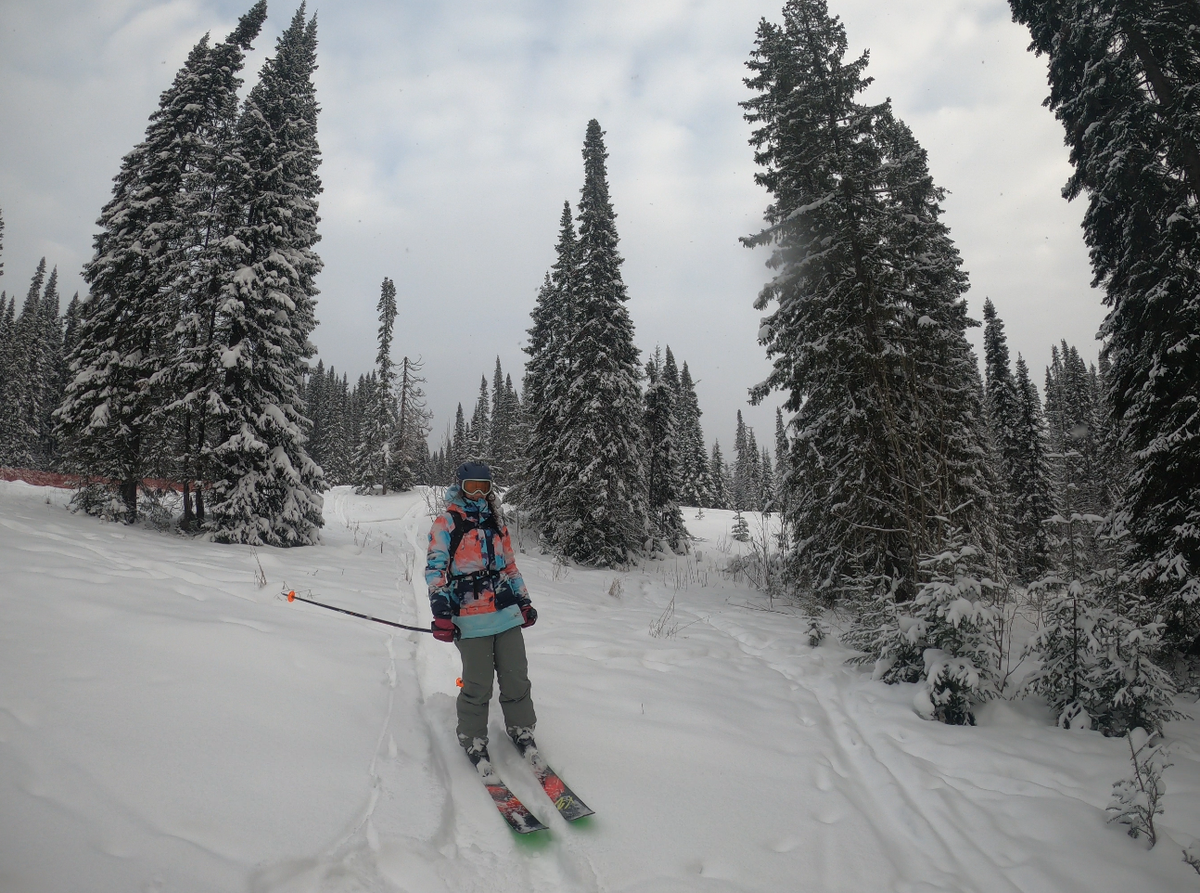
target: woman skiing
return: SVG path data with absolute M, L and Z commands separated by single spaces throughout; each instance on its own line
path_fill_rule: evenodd
M 505 729 L 523 755 L 534 746 L 533 731 L 536 720 L 531 694 L 522 628 L 531 627 L 538 618 L 515 562 L 512 546 L 492 485 L 491 469 L 485 464 L 466 462 L 456 472 L 457 483 L 448 490 L 446 509 L 434 520 L 429 536 L 426 577 L 433 616 L 431 631 L 437 640 L 456 643 L 462 659 L 462 688 L 457 700 L 458 740 L 480 772 L 489 772 L 488 715 L 493 675 L 498 679 Z

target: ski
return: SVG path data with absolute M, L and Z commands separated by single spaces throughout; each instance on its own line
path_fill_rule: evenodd
M 484 785 L 500 813 L 512 830 L 521 835 L 541 830 L 547 830 L 547 826 L 540 822 L 521 802 L 489 765 L 484 769 L 476 768 Z
M 522 755 L 531 766 L 541 787 L 554 804 L 560 815 L 569 822 L 594 814 L 594 810 L 588 807 L 561 779 L 541 756 L 535 745 L 522 748 L 518 745 Z

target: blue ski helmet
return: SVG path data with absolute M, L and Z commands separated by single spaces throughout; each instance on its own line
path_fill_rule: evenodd
M 492 481 L 492 476 L 491 469 L 485 463 L 470 462 L 466 462 L 457 469 L 456 475 L 456 479 L 459 484 L 466 480 L 481 480 Z

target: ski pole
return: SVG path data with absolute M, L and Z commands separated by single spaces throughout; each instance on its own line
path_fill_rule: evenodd
M 352 616 L 401 629 L 426 633 L 432 633 L 431 629 L 427 628 L 410 626 L 389 621 L 341 608 L 325 604 L 297 595 L 294 590 L 289 590 L 286 595 L 289 602 L 297 600 Z

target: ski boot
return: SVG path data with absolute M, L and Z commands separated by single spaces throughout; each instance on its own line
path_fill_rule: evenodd
M 493 769 L 487 746 L 487 740 L 482 738 L 475 738 L 469 741 L 460 740 L 464 747 L 466 755 L 486 784 L 499 783 L 499 779 Z

